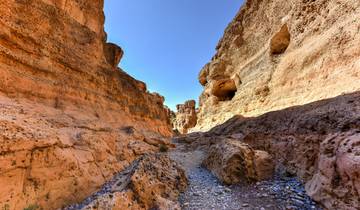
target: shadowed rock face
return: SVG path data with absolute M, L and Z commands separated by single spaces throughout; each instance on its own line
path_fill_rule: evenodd
M 55 209 L 81 200 L 96 190 L 115 173 L 124 168 L 141 155 L 159 151 L 159 144 L 169 144 L 168 140 L 162 137 L 173 135 L 166 110 L 163 106 L 164 98 L 156 93 L 148 93 L 145 84 L 133 78 L 117 67 L 122 55 L 121 47 L 107 43 L 104 28 L 103 0 L 97 0 L 2 0 L 0 7 L 0 162 L 0 208 L 21 209 L 36 204 L 45 209 Z
M 356 0 L 342 1 L 312 0 L 274 0 L 270 1 L 258 0 L 247 0 L 236 16 L 226 29 L 222 38 L 216 48 L 217 52 L 208 64 L 206 64 L 199 74 L 199 82 L 204 86 L 204 90 L 200 97 L 198 120 L 196 127 L 190 131 L 205 131 L 224 122 L 237 114 L 250 117 L 296 105 L 300 105 L 346 93 L 360 90 L 360 67 L 358 46 L 360 46 L 360 23 L 354 19 L 360 19 L 360 2 Z M 230 100 L 221 100 L 222 93 L 213 90 L 223 79 L 234 79 L 234 84 L 230 85 L 230 90 L 236 90 Z

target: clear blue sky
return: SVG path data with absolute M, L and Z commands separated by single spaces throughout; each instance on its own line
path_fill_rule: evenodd
M 106 17 L 105 28 L 108 35 L 108 41 L 115 43 L 122 47 L 125 53 L 120 65 L 125 71 L 137 79 L 145 82 L 149 90 L 160 93 L 166 98 L 165 104 L 174 110 L 176 105 L 190 99 L 197 100 L 203 88 L 198 82 L 197 77 L 200 70 L 211 58 L 215 52 L 215 48 L 227 25 L 232 20 L 242 4 L 244 0 L 105 0 L 105 13 Z

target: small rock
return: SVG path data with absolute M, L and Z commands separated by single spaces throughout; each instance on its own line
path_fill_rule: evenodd
M 241 205 L 243 206 L 241 207 L 248 207 L 250 205 L 246 203 L 245 203 Z
M 226 190 L 224 191 L 230 193 L 231 191 L 231 189 L 227 188 L 223 189 Z
M 196 196 L 200 196 L 198 193 L 194 192 L 193 191 L 193 195 Z

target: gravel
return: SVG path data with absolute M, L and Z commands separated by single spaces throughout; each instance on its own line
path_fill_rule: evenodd
M 217 178 L 209 171 L 200 166 L 205 154 L 200 151 L 187 152 L 179 150 L 171 151 L 171 157 L 181 165 L 186 171 L 189 181 L 189 186 L 186 192 L 182 193 L 179 199 L 182 209 L 187 210 L 238 210 L 242 209 L 247 210 L 322 210 L 310 197 L 306 195 L 303 185 L 296 178 L 290 177 L 285 177 L 277 176 L 270 180 L 249 184 L 242 184 L 227 186 L 219 182 Z

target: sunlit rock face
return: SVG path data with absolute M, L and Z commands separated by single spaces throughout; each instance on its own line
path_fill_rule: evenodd
M 198 120 L 196 128 L 191 131 L 205 130 L 222 123 L 236 114 L 247 116 L 254 116 L 271 111 L 333 97 L 341 94 L 360 90 L 360 62 L 359 58 L 360 34 L 359 30 L 360 24 L 358 20 L 360 16 L 360 2 L 356 0 L 343 1 L 277 0 L 268 1 L 258 0 L 248 0 L 243 6 L 233 20 L 226 29 L 223 37 L 216 48 L 217 52 L 210 62 L 199 72 L 199 82 L 204 86 L 204 90 L 200 97 Z
M 96 190 L 115 173 L 124 168 L 140 155 L 159 151 L 157 143 L 169 144 L 163 137 L 172 135 L 172 130 L 166 110 L 163 106 L 164 98 L 160 95 L 147 92 L 145 84 L 133 78 L 117 67 L 123 53 L 120 47 L 107 43 L 104 28 L 103 0 L 74 0 L 70 1 L 60 0 L 2 0 L 0 7 L 0 165 L 0 208 L 22 209 L 36 204 L 44 209 L 55 209 L 81 200 Z
M 178 104 L 177 106 L 177 110 L 175 118 L 173 121 L 173 126 L 175 130 L 181 134 L 185 134 L 187 133 L 189 129 L 195 127 L 197 120 L 197 115 L 195 107 L 197 103 L 193 100 L 188 100 L 190 101 L 187 101 L 183 104 Z

